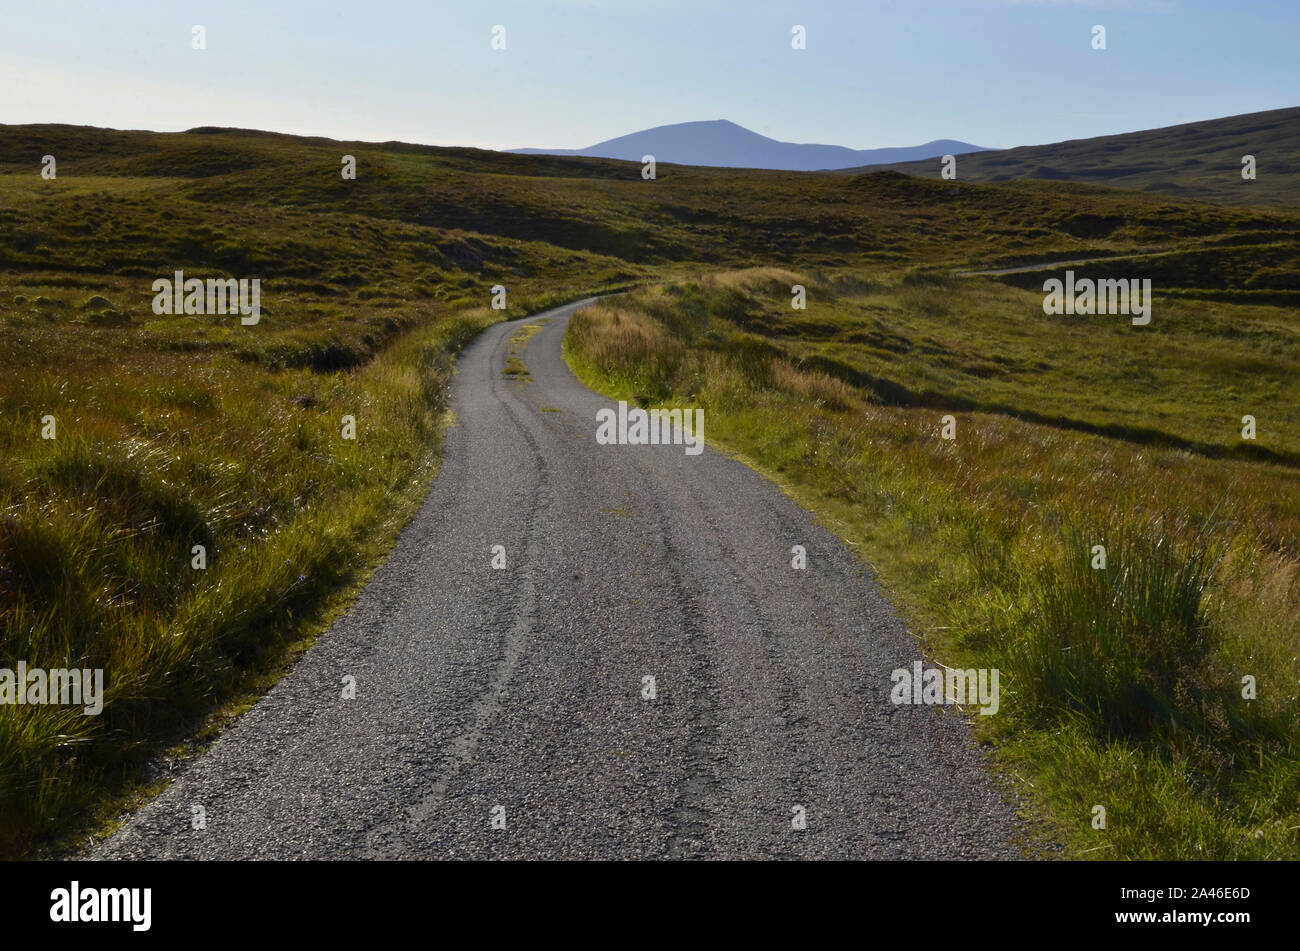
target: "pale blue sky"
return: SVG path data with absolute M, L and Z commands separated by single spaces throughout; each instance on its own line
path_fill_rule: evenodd
M 681 121 L 725 118 L 777 139 L 865 148 L 912 145 L 942 137 L 1002 148 L 1141 129 L 1300 104 L 1300 0 L 866 0 L 726 3 L 709 0 L 531 0 L 527 2 L 404 2 L 116 0 L 10 0 L 0 35 L 0 123 L 55 122 L 174 131 L 201 125 L 234 126 L 345 138 L 488 147 L 578 147 L 647 127 Z M 1106 26 L 1108 50 L 1090 49 L 1092 25 Z M 806 26 L 808 49 L 791 50 L 792 25 Z M 491 28 L 505 25 L 507 50 L 490 49 Z M 191 49 L 193 24 L 206 27 L 206 50 Z

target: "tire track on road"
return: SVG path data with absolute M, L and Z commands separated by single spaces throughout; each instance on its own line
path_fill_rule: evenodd
M 865 570 L 836 537 L 755 472 L 712 450 L 686 457 L 683 446 L 597 445 L 596 412 L 612 402 L 580 385 L 562 360 L 561 339 L 577 303 L 489 329 L 463 352 L 451 392 L 457 422 L 447 435 L 442 467 L 423 506 L 358 600 L 266 696 L 92 855 L 99 858 L 869 858 L 1014 857 L 1021 824 L 991 779 L 965 721 L 931 707 L 894 706 L 887 701 L 890 672 L 920 658 L 920 649 Z M 532 382 L 509 382 L 501 375 L 513 332 L 526 321 L 541 328 L 518 349 Z M 365 688 L 353 702 L 339 699 L 339 674 L 352 673 Z M 190 804 L 206 803 L 211 820 L 204 831 L 189 827 Z M 807 546 L 809 569 L 793 570 L 788 552 L 794 543 Z M 491 568 L 489 547 L 506 546 L 508 569 Z M 807 808 L 807 829 L 791 825 L 795 803 Z M 659 677 L 653 701 L 641 691 L 645 675 Z M 509 820 L 490 824 L 498 804 Z

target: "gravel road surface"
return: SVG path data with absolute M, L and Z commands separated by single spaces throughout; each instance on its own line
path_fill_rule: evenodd
M 891 672 L 923 657 L 866 570 L 838 539 L 762 477 L 711 449 L 689 456 L 682 446 L 597 445 L 596 411 L 613 403 L 580 385 L 560 357 L 564 329 L 581 302 L 488 330 L 463 353 L 451 396 L 457 419 L 445 439 L 443 464 L 425 503 L 357 601 L 271 691 L 90 856 L 116 858 L 1009 858 L 1022 832 L 1012 807 L 991 781 L 965 722 L 941 708 L 890 703 Z M 502 373 L 511 347 L 518 349 L 532 379 L 521 383 Z M 791 568 L 794 545 L 806 546 L 807 569 Z M 523 324 L 541 328 L 525 343 L 511 343 Z M 355 678 L 356 699 L 342 699 L 344 677 Z M 491 565 L 496 545 L 504 546 L 505 568 Z M 203 808 L 205 828 L 192 828 L 195 806 Z

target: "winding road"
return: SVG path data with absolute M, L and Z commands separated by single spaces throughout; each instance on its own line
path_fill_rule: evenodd
M 891 672 L 923 657 L 862 564 L 835 537 L 756 472 L 710 449 L 688 456 L 681 446 L 597 445 L 596 412 L 612 402 L 579 384 L 561 358 L 561 341 L 569 318 L 586 300 L 488 330 L 462 354 L 451 391 L 456 420 L 445 437 L 443 464 L 420 510 L 354 604 L 265 696 L 117 832 L 91 849 L 90 858 L 210 859 L 677 858 L 1015 858 L 1024 833 L 1013 808 L 991 779 L 964 720 L 939 707 L 890 703 Z M 514 346 L 532 378 L 522 383 L 502 371 Z M 791 568 L 794 545 L 806 546 L 807 569 Z M 540 327 L 525 343 L 511 343 L 521 324 Z M 505 568 L 492 567 L 496 545 L 504 546 Z M 355 678 L 355 699 L 344 699 L 344 678 Z

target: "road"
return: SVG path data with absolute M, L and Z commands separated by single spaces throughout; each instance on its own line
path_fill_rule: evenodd
M 836 537 L 754 471 L 711 450 L 688 456 L 682 446 L 597 445 L 596 411 L 612 404 L 574 379 L 559 353 L 564 329 L 578 302 L 522 321 L 542 328 L 519 349 L 532 381 L 519 383 L 502 373 L 519 321 L 490 328 L 463 353 L 451 392 L 457 420 L 445 437 L 443 465 L 424 504 L 355 603 L 263 698 L 89 857 L 178 859 L 347 858 L 1010 858 L 1022 833 L 1014 810 L 991 780 L 965 721 L 940 707 L 890 703 L 891 671 L 922 659 L 917 646 L 865 570 Z M 791 568 L 793 545 L 806 546 L 808 568 Z M 495 545 L 504 546 L 505 568 L 491 566 Z M 355 699 L 343 699 L 345 677 L 355 678 Z
M 1082 266 L 1167 256 L 1183 252 L 1159 251 L 1137 251 L 1139 252 L 1120 253 L 1103 257 L 1051 261 L 1003 268 L 976 270 L 956 270 L 951 273 L 957 278 L 987 276 L 1000 276 Z

